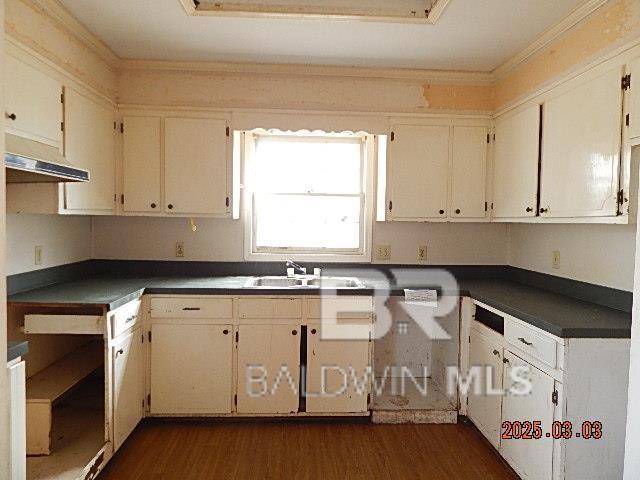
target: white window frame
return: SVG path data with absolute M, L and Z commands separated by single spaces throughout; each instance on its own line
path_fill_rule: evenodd
M 258 249 L 255 243 L 255 235 L 256 221 L 254 217 L 255 197 L 253 186 L 251 186 L 256 137 L 267 134 L 264 130 L 241 132 L 242 182 L 242 208 L 244 227 L 244 247 L 246 260 L 263 261 L 281 261 L 293 259 L 303 262 L 347 262 L 362 263 L 371 261 L 372 242 L 373 204 L 375 200 L 374 181 L 374 165 L 376 143 L 373 135 L 362 133 L 354 134 L 362 138 L 362 187 L 360 217 L 360 246 L 356 249 L 317 249 L 262 247 Z M 300 134 L 311 141 L 324 138 L 336 138 L 330 134 L 324 135 L 315 133 Z M 310 196 L 314 193 L 305 193 L 300 195 Z M 357 194 L 349 194 L 344 196 L 353 197 Z M 268 134 L 273 136 L 285 136 L 276 134 Z

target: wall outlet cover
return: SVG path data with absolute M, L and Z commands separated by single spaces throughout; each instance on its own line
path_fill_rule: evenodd
M 390 260 L 391 258 L 391 246 L 389 245 L 380 245 L 376 247 L 376 259 L 379 260 Z
M 560 251 L 553 251 L 552 254 L 552 268 L 555 269 L 560 269 L 561 263 Z
M 43 247 L 41 246 L 35 246 L 34 251 L 34 264 L 37 265 L 41 265 L 43 260 Z
M 184 243 L 185 242 L 176 242 L 175 251 L 175 256 L 180 258 L 185 256 Z
M 418 247 L 417 260 L 420 261 L 427 261 L 427 254 L 428 250 L 426 245 L 421 245 Z

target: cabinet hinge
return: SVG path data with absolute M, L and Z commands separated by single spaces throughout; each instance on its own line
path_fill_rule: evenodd
M 493 132 L 492 138 L 495 144 L 496 137 L 496 134 L 494 133 Z
M 63 105 L 65 102 L 65 95 L 63 91 L 60 96 L 60 101 Z
M 487 134 L 487 144 L 490 144 L 490 134 Z
M 113 129 L 116 130 L 117 130 L 117 122 L 114 121 L 113 124 Z
M 626 114 L 625 119 L 625 123 L 628 128 L 630 125 L 630 114 Z
M 229 207 L 230 205 L 230 198 L 228 197 L 226 197 L 226 202 L 225 200 L 226 207 Z
M 558 391 L 556 390 L 554 390 L 552 394 L 552 403 L 557 406 L 558 404 Z
M 239 340 L 239 331 L 236 331 L 235 336 L 235 338 L 236 344 Z
M 145 406 L 145 400 L 143 397 L 142 402 L 142 408 L 146 407 Z
M 237 406 L 238 401 L 237 394 L 234 394 L 234 405 Z
M 230 135 L 230 127 L 227 126 L 226 129 L 226 136 L 229 137 Z
M 141 334 L 141 343 L 144 343 L 144 334 Z
M 617 196 L 617 201 L 618 205 L 623 205 L 625 200 L 624 195 L 624 190 L 622 189 L 618 191 Z
M 152 333 L 150 330 L 148 333 L 148 342 L 151 343 L 152 339 Z
M 198 8 L 200 4 L 200 0 L 193 0 L 194 6 L 197 9 Z
M 122 122 L 120 125 L 120 132 L 123 133 L 124 133 L 124 125 Z
M 150 407 L 151 403 L 151 394 L 148 394 L 147 397 L 147 406 Z
M 371 396 L 369 393 L 367 396 L 367 405 L 370 405 L 371 403 Z
M 624 76 L 623 75 L 621 84 L 622 90 L 629 90 L 631 87 L 631 74 L 628 74 Z
M 121 194 L 120 200 L 122 205 L 124 205 L 125 201 L 125 198 L 124 194 Z
M 470 345 L 471 343 L 471 336 L 469 336 L 468 341 Z
M 392 201 L 389 201 L 389 211 L 392 211 L 392 207 L 393 205 Z
M 61 131 L 64 132 L 65 130 L 65 123 L 63 122 L 61 122 L 60 127 Z
M 395 132 L 392 131 L 390 135 L 390 140 L 392 143 L 395 139 Z
M 488 202 L 485 202 L 485 204 L 484 209 L 486 213 L 488 210 Z

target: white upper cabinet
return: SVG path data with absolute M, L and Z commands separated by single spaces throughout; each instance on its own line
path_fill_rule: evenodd
M 115 209 L 115 113 L 113 108 L 97 102 L 82 95 L 71 89 L 67 88 L 65 92 L 65 157 L 70 164 L 89 170 L 90 182 L 65 184 L 65 209 L 71 211 L 89 211 L 95 214 L 112 214 Z
M 57 147 L 62 151 L 62 135 L 61 124 L 63 120 L 63 110 L 61 101 L 62 87 L 61 83 L 26 63 L 8 55 L 5 58 L 5 71 L 11 73 L 5 76 L 5 118 L 6 132 Z
M 226 120 L 202 118 L 165 118 L 165 212 L 179 214 L 200 214 L 223 215 L 229 212 L 229 199 L 227 175 L 228 169 L 228 126 Z
M 569 217 L 616 216 L 618 211 L 617 196 L 619 185 L 619 172 L 621 149 L 622 96 L 621 81 L 623 74 L 622 67 L 616 67 L 589 79 L 576 86 L 559 91 L 557 95 L 545 102 L 543 108 L 543 121 L 540 213 L 542 217 Z
M 498 218 L 520 218 L 536 216 L 538 183 L 539 148 L 540 114 L 538 105 L 534 105 L 514 114 L 509 113 L 496 119 L 495 134 L 493 182 L 493 217 Z
M 640 57 L 632 61 L 629 66 L 630 78 L 631 85 L 629 90 L 630 94 L 628 103 L 629 117 L 629 137 L 632 141 L 633 144 L 640 144 Z
M 447 217 L 448 180 L 450 139 L 450 126 L 424 126 L 398 125 L 393 128 L 392 138 L 389 144 L 390 179 L 391 186 L 389 207 L 391 220 L 417 220 Z
M 124 116 L 123 121 L 123 188 L 122 207 L 125 212 L 158 212 L 162 211 L 161 186 L 161 118 L 152 116 L 147 117 L 139 116 Z
M 486 169 L 488 145 L 488 131 L 487 127 L 463 126 L 453 126 L 451 177 L 451 198 L 449 210 L 449 217 L 454 218 L 483 219 L 486 215 Z

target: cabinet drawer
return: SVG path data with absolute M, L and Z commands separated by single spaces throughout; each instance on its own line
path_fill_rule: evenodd
M 373 313 L 373 306 L 372 297 L 361 297 L 322 298 L 308 298 L 306 302 L 306 314 L 308 318 L 318 319 L 322 317 L 323 310 L 326 315 L 331 315 L 336 312 L 336 318 L 353 319 L 367 319 L 372 317 Z
M 297 299 L 289 298 L 272 299 L 256 298 L 241 298 L 238 306 L 239 318 L 301 318 L 302 314 L 302 300 L 298 298 Z
M 194 298 L 152 298 L 151 303 L 151 318 L 232 318 L 233 314 L 233 300 L 229 298 Z
M 507 342 L 524 352 L 541 361 L 552 368 L 556 368 L 557 364 L 557 342 L 552 338 L 543 335 L 526 326 L 507 318 L 505 321 L 505 327 L 504 336 Z
M 112 338 L 115 338 L 130 328 L 134 326 L 142 320 L 140 315 L 141 301 L 137 300 L 129 303 L 117 309 L 110 314 L 112 333 Z

